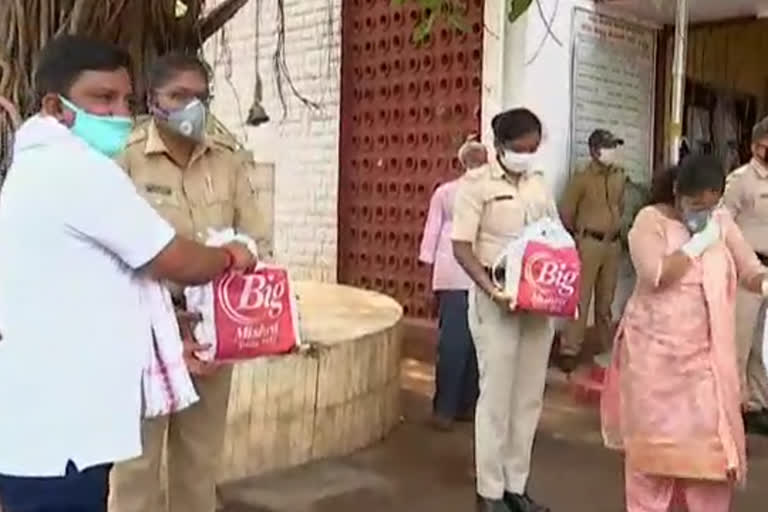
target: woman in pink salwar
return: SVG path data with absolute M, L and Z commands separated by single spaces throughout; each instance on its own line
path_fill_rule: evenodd
M 655 203 L 639 212 L 629 236 L 630 253 L 638 281 L 620 324 L 602 402 L 602 427 L 606 446 L 625 451 L 626 508 L 628 512 L 668 512 L 676 492 L 684 496 L 689 512 L 729 512 L 733 485 L 743 483 L 746 476 L 745 437 L 741 415 L 739 381 L 734 340 L 734 300 L 737 284 L 763 294 L 766 288 L 765 271 L 726 210 L 719 207 L 725 179 L 721 165 L 711 157 L 691 157 L 665 177 L 663 186 L 657 187 Z

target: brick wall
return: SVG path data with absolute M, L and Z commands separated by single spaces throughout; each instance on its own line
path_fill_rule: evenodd
M 338 152 L 339 136 L 340 66 L 341 37 L 340 28 L 341 0 L 284 0 L 286 62 L 296 89 L 308 99 L 320 105 L 314 110 L 305 106 L 293 95 L 287 82 L 283 87 L 288 108 L 284 118 L 274 81 L 273 56 L 278 40 L 276 28 L 277 0 L 251 0 L 223 31 L 212 38 L 206 46 L 206 57 L 215 70 L 213 111 L 253 151 L 256 161 L 274 164 L 274 254 L 277 261 L 288 266 L 296 278 L 329 281 L 336 281 L 337 253 Z M 257 128 L 246 127 L 244 123 L 253 98 L 257 50 L 259 67 L 264 89 L 264 105 L 272 122 Z M 256 28 L 256 7 L 260 4 L 258 35 Z

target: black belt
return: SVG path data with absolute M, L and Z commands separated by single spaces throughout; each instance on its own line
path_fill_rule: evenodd
M 604 241 L 615 242 L 620 238 L 618 233 L 610 237 L 606 234 L 601 232 L 587 229 L 581 230 L 581 235 L 589 237 L 601 242 Z
M 504 267 L 497 267 L 495 272 L 490 267 L 485 267 L 485 271 L 488 276 L 493 282 L 494 280 L 500 284 L 505 282 L 506 273 Z
M 755 252 L 756 255 L 759 260 L 764 266 L 768 266 L 768 255 L 759 252 Z

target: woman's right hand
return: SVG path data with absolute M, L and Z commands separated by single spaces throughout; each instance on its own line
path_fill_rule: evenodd
M 516 307 L 516 299 L 509 294 L 505 291 L 498 288 L 494 288 L 490 293 L 491 298 L 498 306 L 510 311 L 514 311 Z
M 685 254 L 692 258 L 700 257 L 706 250 L 717 242 L 721 237 L 721 232 L 720 225 L 716 219 L 710 219 L 705 228 L 700 232 L 695 234 L 681 249 Z

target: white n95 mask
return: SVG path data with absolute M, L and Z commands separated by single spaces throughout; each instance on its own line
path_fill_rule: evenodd
M 507 171 L 521 174 L 525 174 L 531 171 L 532 165 L 535 157 L 535 153 L 519 153 L 508 150 L 504 150 L 500 156 L 500 161 Z

